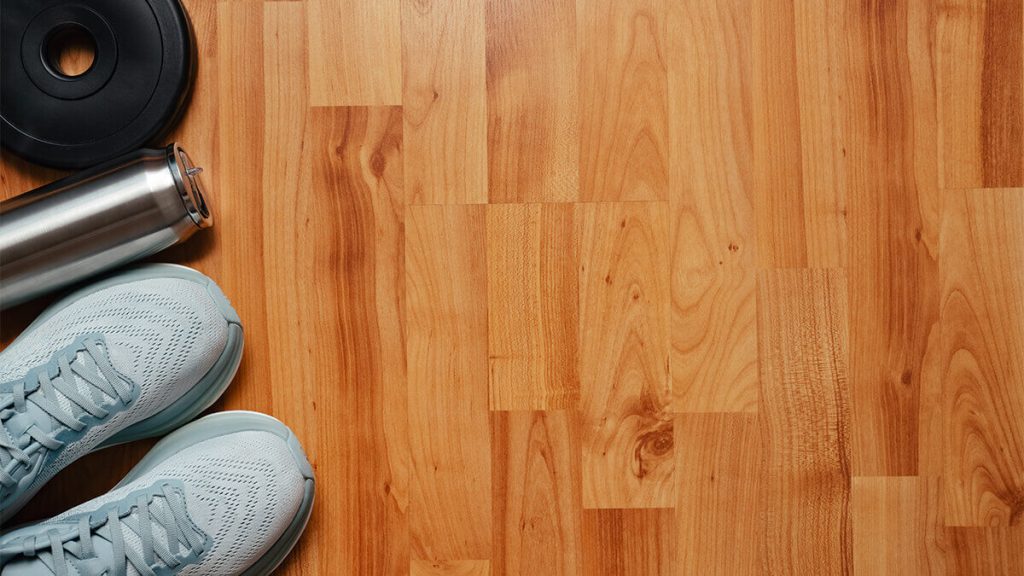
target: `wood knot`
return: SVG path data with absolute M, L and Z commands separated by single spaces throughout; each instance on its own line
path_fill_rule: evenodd
M 674 445 L 673 432 L 671 426 L 642 434 L 637 441 L 634 454 L 634 474 L 639 478 L 643 478 L 658 466 L 665 458 L 670 458 Z
M 656 457 L 662 457 L 672 451 L 674 442 L 672 430 L 662 430 L 646 434 L 643 440 L 644 448 L 644 452 Z
M 1009 509 L 1010 507 L 1009 526 L 1015 526 L 1021 524 L 1021 520 L 1024 515 L 1024 492 L 1018 492 L 1008 499 Z
M 383 176 L 387 163 L 386 157 L 378 147 L 373 153 L 370 158 L 370 167 L 373 174 L 378 178 Z

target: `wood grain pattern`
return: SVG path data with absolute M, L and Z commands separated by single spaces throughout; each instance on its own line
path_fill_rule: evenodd
M 490 202 L 573 201 L 579 197 L 579 156 L 576 72 L 577 68 L 575 7 L 573 0 L 488 0 L 486 4 L 486 78 L 488 130 L 487 143 L 489 195 Z
M 590 204 L 581 209 L 580 319 L 581 396 L 583 420 L 583 505 L 587 508 L 652 508 L 673 506 L 676 495 L 673 444 L 673 417 L 670 412 L 671 384 L 668 374 L 668 335 L 667 331 L 668 291 L 666 258 L 659 239 L 667 236 L 667 219 L 664 203 Z
M 738 0 L 730 2 L 671 2 L 669 13 L 669 52 L 668 83 L 670 95 L 671 203 L 673 221 L 672 270 L 712 270 L 718 267 L 757 266 L 757 225 L 754 214 L 753 199 L 755 185 L 751 129 L 750 84 L 752 74 L 750 36 L 751 13 L 748 2 Z
M 582 550 L 580 518 L 581 498 L 581 456 L 579 418 L 572 412 L 557 411 L 543 412 L 494 412 L 492 419 L 494 534 L 494 571 L 498 574 L 543 574 L 555 576 L 582 576 Z
M 943 227 L 940 265 L 942 282 L 941 361 L 943 380 L 943 468 L 946 491 L 945 524 L 952 526 L 1009 526 L 1024 523 L 1024 337 L 1024 189 L 970 191 L 952 194 Z
M 953 575 L 1000 575 L 1020 573 L 1024 566 L 1024 531 L 1021 526 L 951 527 L 945 525 L 942 515 L 944 494 L 942 477 L 889 477 L 855 478 L 852 485 L 851 506 L 854 541 L 854 573 L 883 574 L 921 574 L 934 576 Z
M 484 0 L 402 0 L 402 52 L 403 86 L 402 98 L 405 120 L 405 180 L 409 203 L 414 204 L 442 204 L 485 203 L 487 199 L 487 134 L 484 32 Z
M 188 111 L 171 134 L 202 167 L 216 227 L 149 259 L 191 265 L 218 281 L 242 316 L 248 341 L 241 371 L 217 408 L 267 411 L 286 422 L 302 440 L 318 475 L 318 499 L 306 534 L 279 574 L 540 575 L 919 574 L 933 576 L 1024 574 L 1024 58 L 1024 0 L 633 0 L 216 0 L 186 0 L 201 59 Z M 155 442 L 147 440 L 92 454 L 73 464 L 40 492 L 14 523 L 53 515 L 109 489 Z M 21 161 L 4 149 L 0 158 L 0 198 L 9 198 L 65 174 Z M 10 343 L 57 295 L 0 312 L 0 346 Z
M 842 24 L 835 14 L 843 8 L 841 2 L 794 2 L 793 10 L 795 43 L 795 67 L 799 108 L 799 126 L 803 219 L 807 265 L 816 268 L 841 268 L 847 265 L 847 190 L 844 180 L 843 150 L 841 144 L 845 125 L 836 113 L 844 107 L 844 94 L 838 87 L 840 80 L 835 68 L 842 45 Z M 925 101 L 920 104 L 926 110 L 934 110 L 934 103 Z M 921 48 L 910 44 L 908 51 Z
M 943 141 L 942 155 L 944 188 L 967 188 L 1024 186 L 1024 84 L 1024 7 L 1019 0 L 990 0 L 983 2 L 956 0 L 942 3 L 939 13 L 937 40 L 940 52 L 940 80 Z
M 668 2 L 669 67 L 671 176 L 669 202 L 671 213 L 671 365 L 675 409 L 684 412 L 755 410 L 758 392 L 754 269 L 757 264 L 757 229 L 752 201 L 755 187 L 751 141 L 750 108 L 751 79 L 750 10 L 749 2 Z
M 682 412 L 752 412 L 758 409 L 759 380 L 758 373 L 756 275 L 753 270 L 737 270 L 728 272 L 711 271 L 675 272 L 673 278 L 671 371 L 674 395 L 674 410 Z
M 485 560 L 474 560 L 451 562 L 429 562 L 414 560 L 411 566 L 411 576 L 489 576 L 492 574 L 489 561 Z
M 216 108 L 219 136 L 215 142 L 217 169 L 211 174 L 217 194 L 215 202 L 216 218 L 222 222 L 232 222 L 231 226 L 215 226 L 209 230 L 222 255 L 200 270 L 214 276 L 226 294 L 231 294 L 232 305 L 245 322 L 246 351 L 234 383 L 243 385 L 229 387 L 222 400 L 224 408 L 270 411 L 270 397 L 254 383 L 267 381 L 270 376 L 266 362 L 253 359 L 271 355 L 266 319 L 265 282 L 260 272 L 263 262 L 262 213 L 264 98 L 262 38 L 264 33 L 262 5 L 242 3 L 217 3 L 217 55 L 233 64 L 218 71 L 216 90 L 219 97 Z
M 853 537 L 853 567 L 856 574 L 896 575 L 901 574 L 947 574 L 945 559 L 936 537 L 941 523 L 937 510 L 929 505 L 929 499 L 938 489 L 938 483 L 925 481 L 918 477 L 905 476 L 901 477 L 858 477 L 853 479 L 851 487 L 851 521 Z
M 322 503 L 325 518 L 338 518 L 346 525 L 360 525 L 363 529 L 349 532 L 341 542 L 328 534 L 322 543 L 322 571 L 338 570 L 340 561 L 350 573 L 401 574 L 408 570 L 408 450 L 406 366 L 387 359 L 404 356 L 404 292 L 400 281 L 404 273 L 404 256 L 401 139 L 401 112 L 396 108 L 314 109 L 309 118 L 312 129 L 307 141 L 312 173 L 310 198 L 301 203 L 309 211 L 295 216 L 321 244 L 304 243 L 298 260 L 313 264 L 315 292 L 300 295 L 307 308 L 297 315 L 311 338 L 297 362 L 317 367 L 311 378 L 315 382 L 333 381 L 332 394 L 321 398 L 316 412 L 327 419 L 319 428 L 323 454 L 331 450 L 333 458 L 319 461 L 318 473 L 340 489 Z M 324 355 L 316 341 L 336 342 L 330 354 Z M 345 427 L 330 424 L 341 419 L 348 421 Z M 324 318 L 337 318 L 333 323 L 320 323 Z
M 920 81 L 919 75 L 927 76 L 935 65 L 929 52 L 907 48 L 928 41 L 930 16 L 908 8 L 913 2 L 865 5 L 849 1 L 838 14 L 846 42 L 836 65 L 842 80 L 838 86 L 845 98 L 843 147 L 849 218 L 849 299 L 858 319 L 850 325 L 850 373 L 853 395 L 853 468 L 858 476 L 917 475 L 920 390 L 927 344 L 937 322 L 938 302 L 936 254 L 940 203 L 934 159 L 938 153 L 934 133 L 935 114 L 925 106 L 918 108 L 918 94 L 923 102 L 934 101 L 932 84 Z
M 676 508 L 678 567 L 678 574 L 700 574 L 730 576 L 762 574 L 762 501 L 760 491 L 765 479 L 760 424 L 757 416 L 749 414 L 686 414 L 678 418 L 676 432 L 677 470 L 679 477 L 679 497 Z
M 483 206 L 419 206 L 406 209 L 406 288 L 407 292 L 409 417 L 412 474 L 410 512 L 413 558 L 432 561 L 489 559 L 491 555 L 491 462 L 488 415 L 486 265 L 479 256 L 485 251 L 485 214 Z
M 584 574 L 600 574 L 610 576 L 667 576 L 675 573 L 675 528 L 672 510 L 662 509 L 630 510 L 617 509 L 583 510 Z
M 959 527 L 946 529 L 946 538 L 945 545 L 949 551 L 947 558 L 948 574 L 964 574 L 988 576 L 997 576 L 1024 573 L 1024 532 L 1019 525 L 1009 529 L 1004 527 L 990 528 L 969 528 Z
M 590 0 L 577 3 L 577 43 L 579 54 L 580 138 L 580 199 L 585 200 L 666 200 L 668 185 L 668 103 L 666 51 L 667 7 L 665 0 L 642 0 L 634 2 L 620 2 L 613 0 Z
M 271 382 L 289 382 L 287 386 L 272 386 L 271 395 L 276 417 L 289 424 L 299 438 L 321 438 L 321 427 L 330 427 L 330 421 L 321 424 L 320 414 L 326 414 L 323 400 L 317 401 L 319 380 L 335 367 L 334 357 L 313 353 L 314 343 L 325 337 L 333 337 L 333 330 L 317 321 L 321 313 L 336 305 L 336 294 L 303 280 L 302 261 L 312 256 L 321 261 L 329 259 L 327 242 L 313 244 L 303 243 L 296 229 L 313 230 L 303 222 L 312 215 L 317 230 L 326 229 L 325 240 L 336 239 L 334 214 L 313 214 L 314 196 L 300 193 L 311 189 L 313 153 L 304 152 L 306 137 L 313 139 L 314 127 L 307 136 L 307 83 L 305 67 L 295 67 L 292 62 L 305 60 L 305 5 L 298 3 L 264 4 L 264 44 L 271 48 L 264 50 L 264 97 L 267 114 L 264 137 L 263 189 L 278 192 L 263 195 L 264 268 L 268 336 L 279 352 L 268 359 Z M 321 549 L 329 551 L 329 531 L 321 516 L 312 517 L 302 544 L 301 556 L 295 554 L 283 568 L 286 574 L 294 565 L 322 566 Z M 346 474 L 341 468 L 331 465 L 342 461 L 325 462 L 321 457 L 330 449 L 319 442 L 312 445 L 307 441 L 304 448 L 319 474 Z M 302 306 L 307 301 L 324 302 L 316 306 Z M 335 190 L 324 190 L 319 203 Z M 321 131 L 316 138 L 321 145 L 325 137 Z M 307 324 L 322 330 L 303 330 Z
M 580 390 L 578 345 L 579 335 L 578 259 L 575 208 L 571 205 L 492 205 L 487 208 L 488 329 L 490 404 L 491 410 L 531 410 L 565 409 L 578 407 Z
M 308 19 L 308 66 L 310 82 L 310 106 L 368 105 L 389 105 L 402 103 L 402 62 L 401 11 L 399 2 L 367 2 L 359 0 L 306 0 Z
M 808 267 L 804 200 L 799 86 L 797 69 L 795 5 L 799 3 L 795 0 L 752 0 L 751 7 L 752 78 L 751 82 L 753 161 L 755 174 L 754 205 L 757 222 L 759 264 L 766 268 Z
M 846 281 L 843 272 L 827 270 L 786 270 L 765 272 L 759 275 L 759 337 L 762 353 L 762 425 L 767 449 L 764 500 L 766 522 L 763 535 L 766 542 L 764 570 L 770 573 L 825 574 L 850 574 L 852 549 L 848 505 L 849 499 L 850 455 L 848 423 L 849 399 L 847 365 L 848 343 Z

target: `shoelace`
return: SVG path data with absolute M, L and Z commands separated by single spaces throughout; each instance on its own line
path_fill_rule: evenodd
M 87 414 L 98 419 L 104 419 L 110 411 L 103 407 L 104 397 L 115 398 L 126 404 L 132 399 L 132 385 L 117 373 L 101 346 L 104 342 L 98 337 L 84 338 L 80 347 L 66 350 L 56 355 L 57 375 L 51 378 L 47 370 L 34 371 L 25 379 L 14 383 L 11 398 L 0 405 L 0 464 L 0 498 L 5 490 L 17 486 L 18 480 L 12 473 L 18 464 L 29 470 L 39 449 L 54 451 L 65 445 L 55 437 L 59 427 L 48 433 L 35 424 L 30 425 L 21 433 L 13 433 L 9 428 L 12 417 L 26 412 L 28 403 L 32 403 L 62 426 L 73 431 L 81 431 L 87 425 L 79 417 Z M 60 405 L 57 392 L 82 411 L 78 417 Z M 74 362 L 80 353 L 86 353 L 98 371 L 93 371 L 80 362 Z M 91 399 L 80 393 L 75 380 L 76 375 L 89 386 Z
M 44 540 L 40 542 L 41 537 L 28 537 L 22 543 L 21 554 L 31 558 L 39 552 L 51 552 L 54 576 L 68 576 L 72 574 L 108 574 L 112 576 L 126 576 L 129 563 L 142 576 L 156 576 L 152 566 L 158 561 L 167 568 L 175 569 L 183 563 L 182 557 L 194 552 L 197 557 L 205 547 L 205 538 L 189 520 L 183 494 L 168 484 L 163 484 L 155 494 L 138 496 L 133 504 L 110 508 L 105 517 L 93 522 L 88 515 L 80 517 L 75 533 L 63 537 L 57 529 L 48 531 Z M 97 556 L 93 539 L 96 535 L 108 541 L 113 551 L 109 562 Z M 136 534 L 141 543 L 138 550 L 125 543 L 124 527 Z M 155 537 L 156 526 L 162 527 L 166 541 Z M 73 572 L 68 567 L 74 561 Z

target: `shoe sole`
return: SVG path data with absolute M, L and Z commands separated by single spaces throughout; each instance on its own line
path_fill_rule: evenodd
M 243 330 L 240 319 L 228 300 L 213 280 L 195 270 L 183 266 L 171 264 L 153 264 L 138 267 L 109 277 L 87 286 L 68 295 L 46 309 L 11 345 L 15 344 L 19 339 L 75 302 L 94 293 L 115 286 L 135 281 L 168 278 L 184 279 L 204 285 L 208 293 L 229 325 L 228 338 L 225 348 L 211 369 L 183 396 L 163 410 L 118 432 L 96 447 L 90 453 L 109 447 L 141 439 L 163 435 L 191 421 L 208 408 L 220 397 L 230 384 L 239 367 L 244 346 Z M 46 483 L 24 494 L 5 510 L 0 511 L 0 526 L 4 523 L 27 503 Z
M 304 480 L 303 499 L 296 513 L 283 534 L 265 554 L 243 572 L 241 576 L 269 576 L 285 559 L 299 540 L 310 518 L 315 497 L 315 481 L 312 467 L 297 438 L 285 424 L 268 415 L 246 411 L 229 411 L 209 415 L 179 429 L 159 441 L 153 448 L 118 484 L 115 489 L 131 483 L 173 455 L 200 442 L 235 433 L 251 431 L 262 431 L 272 433 L 284 439 Z

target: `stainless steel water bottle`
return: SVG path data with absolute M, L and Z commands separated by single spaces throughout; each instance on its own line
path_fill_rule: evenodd
M 0 310 L 9 307 L 115 267 L 153 254 L 185 240 L 197 231 L 212 226 L 212 218 L 199 177 L 202 168 L 195 167 L 181 146 L 173 144 L 163 149 L 143 149 L 0 203 Z

